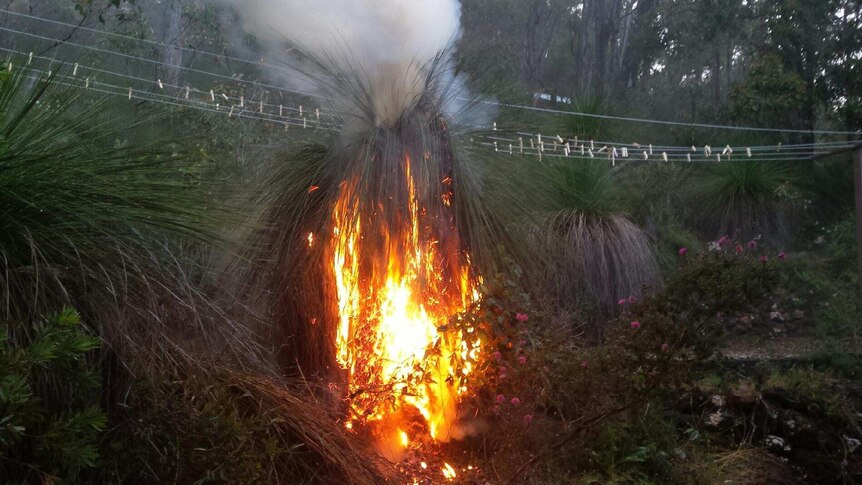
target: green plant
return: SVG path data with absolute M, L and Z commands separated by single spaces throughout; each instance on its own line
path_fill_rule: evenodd
M 677 443 L 677 431 L 674 423 L 666 416 L 662 416 L 663 406 L 658 400 L 645 407 L 643 411 L 630 413 L 626 418 L 607 422 L 595 432 L 595 439 L 590 441 L 585 450 L 585 465 L 598 471 L 613 482 L 626 482 L 642 480 L 652 480 L 665 481 L 670 479 L 672 472 L 671 458 Z
M 130 383 L 121 395 L 122 402 L 111 415 L 111 427 L 102 441 L 103 467 L 90 475 L 93 482 L 102 483 L 306 483 L 382 483 L 387 466 L 361 444 L 352 442 L 334 414 L 303 389 L 281 380 L 209 365 L 206 369 L 174 367 Z
M 556 212 L 543 220 L 538 232 L 542 247 L 549 256 L 549 280 L 557 300 L 563 307 L 571 308 L 586 296 L 607 308 L 612 307 L 619 298 L 640 293 L 644 286 L 655 281 L 658 275 L 658 267 L 652 242 L 648 235 L 622 212 L 619 202 L 621 190 L 615 169 L 604 161 L 580 161 L 575 163 L 551 166 L 552 175 L 547 178 L 553 182 Z
M 193 156 L 179 143 L 169 140 L 139 140 L 134 133 L 147 125 L 117 113 L 106 100 L 91 101 L 83 88 L 61 88 L 50 77 L 32 80 L 33 73 L 22 70 L 0 75 L 0 207 L 0 266 L 0 284 L 6 313 L 26 319 L 41 312 L 32 306 L 38 301 L 47 306 L 66 303 L 71 295 L 95 281 L 91 289 L 109 288 L 134 277 L 127 260 L 138 252 L 163 245 L 166 238 L 213 239 L 215 232 L 210 222 L 218 211 L 206 208 L 207 185 L 196 173 Z
M 789 167 L 778 163 L 772 164 L 737 160 L 712 166 L 700 173 L 700 177 L 689 194 L 694 206 L 699 209 L 694 213 L 695 223 L 709 238 L 727 236 L 747 240 L 762 236 L 769 240 L 786 240 L 791 235 L 789 231 L 793 209 L 801 204 L 801 193 L 792 182 L 793 174 Z
M 42 322 L 32 329 L 23 329 L 7 323 L 0 330 L 0 475 L 9 480 L 35 481 L 74 480 L 83 469 L 95 467 L 99 461 L 98 439 L 105 426 L 107 418 L 99 405 L 100 383 L 95 366 L 87 361 L 86 354 L 99 347 L 99 340 L 85 333 L 82 328 L 78 314 L 69 308 Z

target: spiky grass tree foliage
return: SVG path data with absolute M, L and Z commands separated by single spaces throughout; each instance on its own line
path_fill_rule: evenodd
M 285 363 L 300 368 L 306 376 L 333 372 L 338 308 L 332 273 L 332 242 L 338 228 L 362 227 L 363 252 L 351 249 L 350 255 L 357 258 L 359 280 L 379 283 L 387 271 L 379 262 L 404 265 L 410 241 L 398 228 L 410 227 L 411 199 L 417 200 L 420 241 L 436 241 L 437 268 L 451 292 L 460 291 L 458 267 L 470 266 L 471 278 L 505 272 L 504 254 L 512 256 L 518 236 L 506 228 L 501 213 L 518 218 L 529 183 L 518 177 L 525 170 L 515 162 L 466 146 L 470 128 L 458 123 L 474 106 L 466 106 L 454 115 L 450 107 L 457 92 L 451 88 L 452 75 L 442 56 L 417 70 L 416 89 L 399 112 L 381 109 L 379 94 L 354 71 L 333 67 L 345 64 L 328 59 L 315 59 L 314 81 L 336 101 L 331 110 L 342 113 L 342 131 L 325 144 L 308 146 L 273 158 L 272 175 L 262 188 L 260 225 L 252 239 L 257 255 L 256 269 L 244 279 L 256 283 L 252 290 L 259 303 L 273 310 L 278 329 L 273 340 L 281 343 Z M 333 215 L 337 208 L 344 215 L 337 223 Z
M 732 161 L 716 164 L 697 174 L 697 180 L 689 196 L 695 209 L 697 226 L 710 238 L 725 236 L 747 240 L 761 236 L 768 240 L 789 238 L 789 225 L 795 209 L 803 205 L 802 194 L 793 182 L 794 172 L 791 167 L 778 163 L 753 162 L 745 160 Z
M 605 161 L 567 161 L 552 167 L 554 191 L 557 197 L 555 210 L 543 219 L 539 234 L 552 263 L 548 268 L 550 281 L 555 296 L 564 307 L 584 302 L 584 296 L 609 309 L 621 298 L 639 293 L 643 286 L 655 281 L 658 274 L 658 267 L 652 243 L 648 235 L 627 217 L 621 209 L 619 202 L 622 195 L 615 170 Z
M 31 73 L 20 71 L 0 75 L 0 309 L 3 322 L 20 322 L 16 331 L 27 331 L 27 323 L 68 304 L 81 311 L 87 322 L 115 344 L 129 344 L 139 348 L 176 345 L 178 338 L 217 343 L 222 349 L 225 341 L 239 341 L 240 326 L 212 324 L 218 311 L 202 289 L 208 277 L 194 252 L 181 249 L 182 241 L 210 241 L 215 235 L 214 201 L 207 201 L 210 188 L 195 168 L 196 157 L 175 140 L 154 139 L 147 134 L 153 120 L 135 121 L 105 100 L 88 99 L 83 88 L 62 88 L 49 78 L 35 79 Z M 236 350 L 244 344 L 229 345 L 227 350 Z
M 305 394 L 305 384 L 279 381 L 257 339 L 235 315 L 248 315 L 243 305 L 221 289 L 206 263 L 217 223 L 226 221 L 209 194 L 213 186 L 196 170 L 196 158 L 177 141 L 153 139 L 148 132 L 136 137 L 136 131 L 150 126 L 118 115 L 106 101 L 91 101 L 82 89 L 61 89 L 49 79 L 32 80 L 27 72 L 13 75 L 0 74 L 0 319 L 0 355 L 6 342 L 34 342 L 28 355 L 15 351 L 12 362 L 34 362 L 34 356 L 68 351 L 44 338 L 39 314 L 50 314 L 69 302 L 82 309 L 88 323 L 107 344 L 94 361 L 106 385 L 95 399 L 109 405 L 109 422 L 102 453 L 111 467 L 86 473 L 94 482 L 179 480 L 191 482 L 229 477 L 235 480 L 380 483 L 373 460 L 340 432 L 342 427 Z M 103 426 L 104 422 L 74 417 L 67 382 L 51 378 L 39 383 L 42 403 L 76 425 L 72 431 Z M 86 465 L 94 454 L 86 441 L 63 452 L 64 464 L 71 457 Z M 54 435 L 47 446 L 67 446 Z M 6 382 L 0 382 L 0 394 L 22 401 L 5 391 Z M 7 445 L 5 430 L 0 432 L 0 449 Z M 7 414 L 5 404 L 0 400 L 0 422 Z M 82 351 L 89 342 L 71 342 Z M 74 478 L 56 467 L 61 478 Z M 25 432 L 37 432 L 41 422 Z M 39 467 L 55 464 L 41 460 Z

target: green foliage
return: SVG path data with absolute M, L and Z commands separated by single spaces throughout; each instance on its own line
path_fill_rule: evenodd
M 788 125 L 801 117 L 799 113 L 807 101 L 806 85 L 798 73 L 785 71 L 777 54 L 761 54 L 750 61 L 748 76 L 743 83 L 738 83 L 732 87 L 728 100 L 727 117 L 739 124 L 759 126 L 796 126 L 796 124 Z
M 268 426 L 281 418 L 275 413 L 242 411 L 238 406 L 237 397 L 227 388 L 193 378 L 186 380 L 167 379 L 163 382 L 144 381 L 135 383 L 118 418 L 118 428 L 112 430 L 107 437 L 104 454 L 107 458 L 104 470 L 106 480 L 129 483 L 176 481 L 180 483 L 266 483 L 275 477 L 272 473 L 285 462 L 290 462 L 292 455 L 304 453 L 300 443 L 284 443 Z
M 657 401 L 645 407 L 644 412 L 632 413 L 627 419 L 607 422 L 599 428 L 595 434 L 595 439 L 590 441 L 585 450 L 585 465 L 600 472 L 602 479 L 606 477 L 607 483 L 642 483 L 649 481 L 664 483 L 671 479 L 673 469 L 671 462 L 672 454 L 677 444 L 677 431 L 674 423 L 662 414 L 662 404 Z
M 99 340 L 84 333 L 77 313 L 69 308 L 36 326 L 32 331 L 26 332 L 8 323 L 0 329 L 0 475 L 9 480 L 48 481 L 55 479 L 74 481 L 82 470 L 95 467 L 99 463 L 98 440 L 106 425 L 107 417 L 99 406 L 100 386 L 97 372 L 93 365 L 87 362 L 86 354 L 99 347 Z
M 555 199 L 562 208 L 579 212 L 590 218 L 604 216 L 619 212 L 621 208 L 619 204 L 622 192 L 617 172 L 605 161 L 580 160 L 572 162 L 566 162 L 550 165 L 548 180 L 552 181 L 552 188 L 555 193 Z
M 167 370 L 133 382 L 122 392 L 122 401 L 112 415 L 112 426 L 102 442 L 103 467 L 90 475 L 94 483 L 266 483 L 380 483 L 384 479 L 376 474 L 376 459 L 362 446 L 348 441 L 342 425 L 316 399 L 295 391 L 282 381 L 209 366 L 207 370 L 198 368 Z
M 727 236 L 748 240 L 760 237 L 770 240 L 780 240 L 789 238 L 789 226 L 794 209 L 802 205 L 802 195 L 792 183 L 793 173 L 788 166 L 777 164 L 767 164 L 760 162 L 734 161 L 730 163 L 717 164 L 700 173 L 698 180 L 691 190 L 690 198 L 698 209 L 695 222 L 709 238 Z
M 842 392 L 833 385 L 836 380 L 828 373 L 817 371 L 810 367 L 800 366 L 795 366 L 783 371 L 774 371 L 769 374 L 763 384 L 765 390 L 776 389 L 785 394 L 788 399 L 806 409 L 820 413 L 829 418 L 841 419 L 845 404 Z
M 730 239 L 725 239 L 711 249 L 694 254 L 685 253 L 681 255 L 679 268 L 666 281 L 662 289 L 633 304 L 625 304 L 626 309 L 612 328 L 611 342 L 625 351 L 621 356 L 632 361 L 632 367 L 658 349 L 666 353 L 684 349 L 703 361 L 712 356 L 723 333 L 722 315 L 745 309 L 749 305 L 761 302 L 778 283 L 777 262 L 769 260 L 755 249 L 747 249 L 741 244 L 734 244 Z M 674 369 L 682 363 L 666 359 L 658 359 Z
M 852 356 L 853 343 L 858 334 L 858 323 L 862 317 L 862 308 L 858 299 L 857 244 L 855 237 L 855 224 L 851 215 L 840 222 L 824 228 L 812 235 L 817 237 L 810 250 L 792 261 L 782 272 L 782 285 L 806 313 L 812 317 L 814 325 L 808 329 L 811 336 L 815 338 L 818 347 L 815 361 L 843 375 L 855 375 L 858 371 L 858 359 Z
M 565 117 L 565 128 L 567 133 L 577 137 L 581 140 L 603 140 L 608 139 L 609 132 L 612 126 L 610 121 L 602 118 L 594 117 L 572 116 Z M 597 115 L 605 115 L 609 113 L 611 107 L 607 99 L 597 96 L 585 96 L 577 99 L 572 108 L 574 112 Z
M 571 309 L 586 302 L 607 307 L 612 305 L 618 298 L 639 293 L 644 286 L 655 281 L 659 272 L 652 241 L 649 236 L 623 213 L 621 202 L 623 191 L 618 170 L 605 161 L 578 161 L 570 163 L 549 164 L 545 170 L 552 189 L 552 207 L 556 212 L 542 219 L 536 233 L 543 252 L 548 256 L 547 279 L 553 296 L 562 307 Z
M 83 89 L 62 89 L 49 78 L 32 81 L 26 71 L 0 75 L 0 207 L 0 252 L 3 269 L 0 278 L 6 310 L 17 312 L 24 320 L 42 310 L 27 308 L 35 293 L 45 293 L 41 300 L 46 305 L 65 304 L 75 289 L 83 287 L 82 281 L 97 280 L 96 288 L 111 288 L 110 280 L 127 282 L 133 277 L 125 259 L 136 252 L 163 245 L 167 239 L 213 240 L 215 231 L 211 222 L 220 211 L 207 202 L 210 186 L 199 176 L 194 164 L 195 156 L 187 152 L 181 143 L 156 139 L 139 140 L 135 132 L 147 126 L 118 113 L 105 101 L 90 102 L 82 96 Z M 50 285 L 72 288 L 47 290 Z M 38 274 L 36 268 L 51 275 Z
M 816 368 L 826 370 L 838 376 L 850 379 L 859 379 L 862 375 L 862 358 L 858 355 L 848 352 L 843 343 L 834 339 L 829 339 L 821 343 L 821 347 L 811 359 Z

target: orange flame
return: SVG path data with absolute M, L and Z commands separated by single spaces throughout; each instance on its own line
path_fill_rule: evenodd
M 336 356 L 340 365 L 346 370 L 352 421 L 367 422 L 399 420 L 403 410 L 413 407 L 424 417 L 431 437 L 439 441 L 451 440 L 455 426 L 458 395 L 466 391 L 461 379 L 469 373 L 469 366 L 456 376 L 451 361 L 452 355 L 478 352 L 478 343 L 471 348 L 457 336 L 439 331 L 440 327 L 447 324 L 449 317 L 463 310 L 477 297 L 468 266 L 447 259 L 429 230 L 431 219 L 419 205 L 409 155 L 404 162 L 407 196 L 406 207 L 391 225 L 376 220 L 383 207 L 360 208 L 355 192 L 355 183 L 344 182 L 333 212 L 334 225 L 331 264 L 337 294 L 338 322 L 336 340 Z M 395 434 L 400 445 L 405 447 L 410 440 L 399 429 Z

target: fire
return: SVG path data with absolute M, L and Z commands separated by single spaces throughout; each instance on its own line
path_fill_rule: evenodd
M 442 468 L 442 472 L 445 478 L 451 480 L 457 477 L 457 475 L 453 467 L 447 463 L 444 463 L 444 467 Z
M 419 203 L 415 181 L 411 172 L 411 161 L 408 155 L 403 163 L 406 191 L 401 197 L 393 196 L 391 206 L 361 207 L 355 181 L 343 181 L 333 212 L 334 225 L 331 258 L 331 268 L 337 294 L 338 322 L 336 340 L 336 356 L 347 375 L 347 395 L 350 402 L 350 422 L 379 423 L 379 427 L 389 427 L 387 442 L 406 448 L 410 441 L 404 430 L 409 412 L 415 408 L 423 418 L 433 439 L 446 442 L 454 436 L 458 396 L 468 390 L 463 379 L 470 371 L 469 366 L 456 373 L 451 361 L 452 356 L 478 352 L 478 343 L 469 345 L 451 332 L 441 332 L 440 327 L 447 324 L 451 316 L 463 311 L 477 296 L 469 265 L 461 263 L 460 249 L 453 250 L 452 241 L 442 247 L 432 229 L 436 223 Z

